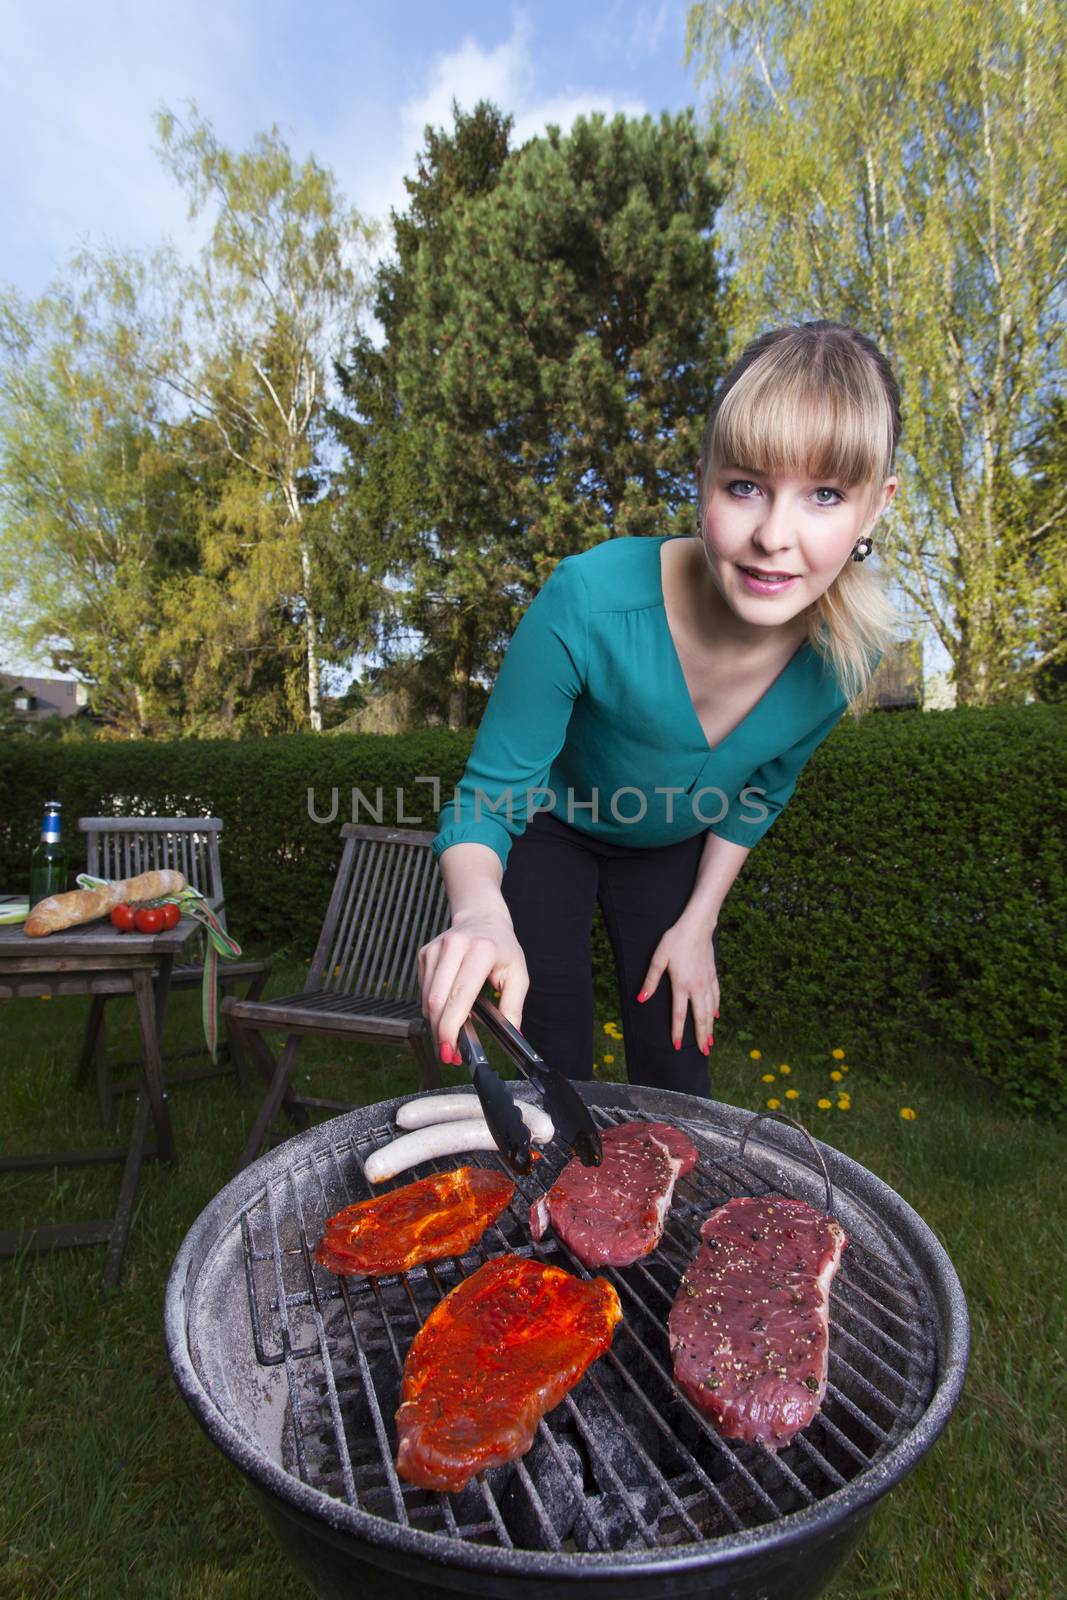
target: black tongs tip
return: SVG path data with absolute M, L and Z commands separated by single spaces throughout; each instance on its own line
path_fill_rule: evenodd
M 472 1083 L 478 1096 L 484 1117 L 500 1156 L 512 1171 L 523 1176 L 530 1174 L 533 1163 L 529 1129 L 506 1083 L 498 1077 L 488 1060 L 472 1022 L 469 1018 L 460 1031 L 458 1042 L 461 1054 L 470 1066 Z
M 584 1166 L 599 1166 L 603 1157 L 600 1133 L 589 1109 L 570 1079 L 556 1069 L 547 1065 L 524 1037 L 489 1000 L 480 997 L 475 1003 L 472 1015 L 477 1015 L 522 1073 L 535 1087 L 556 1129 L 556 1137 L 575 1154 Z
M 581 1164 L 587 1167 L 599 1167 L 602 1161 L 602 1144 L 598 1133 L 594 1139 L 587 1134 L 583 1133 L 578 1135 L 574 1142 L 573 1149 Z

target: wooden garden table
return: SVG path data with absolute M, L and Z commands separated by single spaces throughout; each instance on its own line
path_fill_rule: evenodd
M 38 938 L 27 937 L 21 924 L 0 926 L 0 999 L 31 996 L 131 994 L 135 997 L 142 1040 L 142 1082 L 130 1137 L 125 1145 L 21 1155 L 0 1155 L 0 1172 L 20 1172 L 58 1167 L 122 1163 L 123 1172 L 115 1214 L 105 1219 L 30 1226 L 20 1230 L 0 1230 L 0 1257 L 13 1255 L 26 1248 L 38 1253 L 58 1248 L 103 1243 L 107 1245 L 103 1277 L 106 1287 L 118 1287 L 142 1160 L 154 1156 L 172 1163 L 176 1154 L 173 1131 L 163 1089 L 160 1042 L 172 968 L 178 951 L 200 926 L 194 918 L 183 917 L 173 929 L 155 934 L 119 933 L 107 919 Z M 146 1143 L 150 1117 L 154 1125 L 155 1144 Z M 25 897 L 3 895 L 0 901 Z

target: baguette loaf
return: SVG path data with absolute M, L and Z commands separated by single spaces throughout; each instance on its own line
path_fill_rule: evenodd
M 117 892 L 117 899 L 112 903 L 135 902 L 176 895 L 187 887 L 187 882 L 182 872 L 166 869 L 146 872 L 126 880 L 115 883 L 113 887 Z
M 127 901 L 136 902 L 177 895 L 187 886 L 183 873 L 169 869 L 144 873 L 129 879 L 114 881 L 104 888 L 75 890 L 43 899 L 32 908 L 24 925 L 24 933 L 30 937 L 40 937 L 108 915 L 114 906 Z

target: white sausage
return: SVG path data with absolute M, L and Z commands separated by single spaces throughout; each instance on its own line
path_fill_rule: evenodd
M 453 1094 L 424 1096 L 400 1105 L 396 1115 L 397 1126 L 406 1129 L 414 1129 L 456 1120 L 478 1119 L 485 1120 L 477 1094 Z M 553 1138 L 554 1126 L 548 1114 L 539 1106 L 517 1100 L 516 1104 L 535 1141 L 544 1144 Z
M 471 1150 L 496 1150 L 497 1146 L 484 1118 L 439 1123 L 407 1133 L 374 1151 L 365 1161 L 365 1173 L 370 1182 L 379 1183 L 425 1160 Z

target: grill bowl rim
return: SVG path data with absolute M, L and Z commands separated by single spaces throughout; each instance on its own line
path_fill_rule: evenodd
M 628 1578 L 719 1567 L 757 1555 L 773 1555 L 822 1538 L 869 1511 L 929 1452 L 946 1426 L 962 1391 L 969 1358 L 970 1332 L 965 1296 L 952 1262 L 931 1227 L 898 1193 L 864 1166 L 811 1135 L 832 1172 L 834 1186 L 892 1221 L 895 1241 L 907 1234 L 908 1254 L 929 1293 L 936 1312 L 937 1376 L 927 1407 L 886 1455 L 813 1505 L 787 1513 L 772 1522 L 694 1542 L 621 1551 L 558 1552 L 488 1545 L 414 1528 L 360 1510 L 301 1481 L 283 1469 L 232 1424 L 200 1377 L 191 1356 L 187 1311 L 200 1281 L 232 1228 L 278 1174 L 320 1151 L 324 1144 L 358 1137 L 416 1095 L 408 1094 L 360 1107 L 302 1131 L 265 1154 L 226 1183 L 193 1223 L 177 1253 L 166 1285 L 163 1320 L 168 1355 L 178 1388 L 194 1417 L 223 1455 L 262 1490 L 358 1542 L 370 1562 L 379 1548 L 455 1570 L 546 1578 Z M 711 1126 L 718 1135 L 740 1134 L 752 1112 L 723 1103 L 673 1091 L 630 1085 L 579 1082 L 576 1086 L 591 1106 L 635 1111 L 650 1117 Z M 779 1143 L 770 1152 L 793 1162 L 803 1159 Z M 536 1099 L 524 1084 L 511 1085 L 519 1097 Z M 759 1159 L 750 1145 L 748 1160 Z

